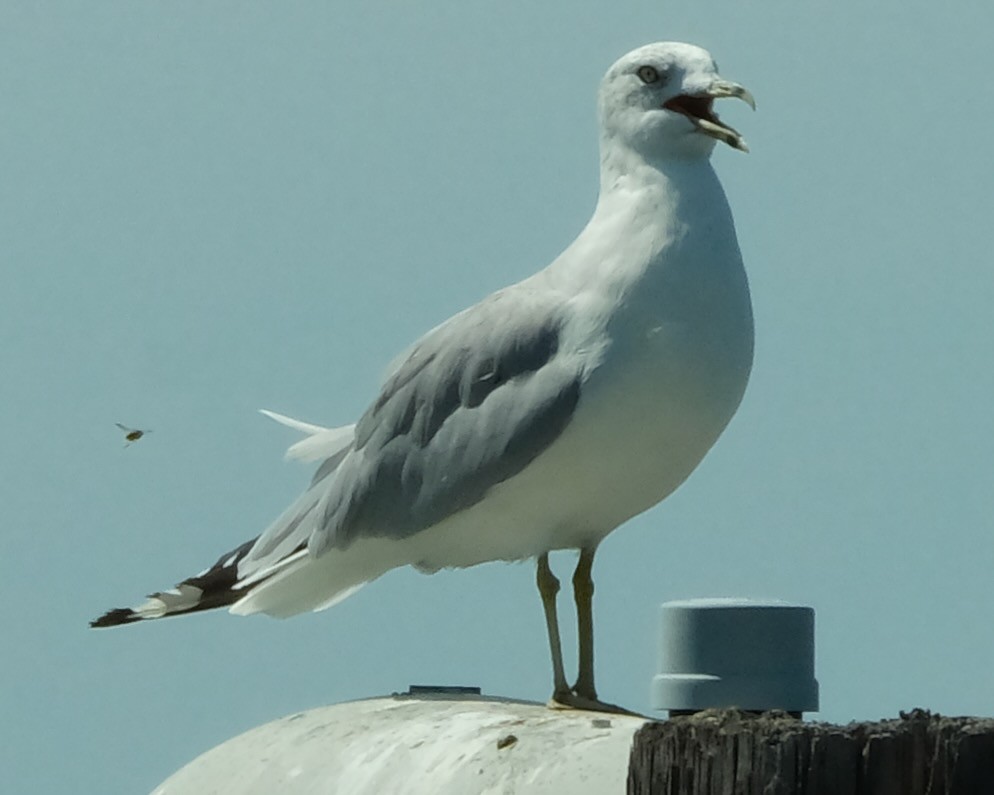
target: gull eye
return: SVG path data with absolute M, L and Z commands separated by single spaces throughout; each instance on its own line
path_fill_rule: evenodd
M 644 83 L 649 84 L 658 82 L 660 79 L 660 75 L 656 68 L 649 65 L 642 65 L 637 71 L 638 76 Z

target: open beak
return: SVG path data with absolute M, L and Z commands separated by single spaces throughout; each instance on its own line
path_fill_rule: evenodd
M 723 123 L 714 112 L 712 106 L 715 99 L 732 97 L 743 100 L 755 110 L 755 101 L 751 93 L 744 87 L 733 82 L 717 79 L 706 90 L 694 95 L 680 95 L 664 103 L 663 108 L 683 114 L 696 126 L 699 131 L 744 152 L 750 151 L 741 134 L 733 128 Z

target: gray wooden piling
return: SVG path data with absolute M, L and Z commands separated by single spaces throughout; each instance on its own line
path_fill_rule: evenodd
M 736 710 L 711 710 L 647 724 L 636 733 L 631 751 L 627 790 L 630 795 L 994 795 L 994 718 L 944 717 L 918 708 L 893 720 L 836 725 L 803 721 L 778 711 L 756 715 Z

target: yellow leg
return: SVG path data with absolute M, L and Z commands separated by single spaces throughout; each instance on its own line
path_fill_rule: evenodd
M 543 604 L 552 659 L 554 686 L 553 701 L 559 701 L 567 697 L 570 692 L 564 672 L 561 644 L 558 625 L 556 598 L 560 588 L 560 583 L 549 567 L 548 554 L 544 553 L 538 557 L 537 572 L 537 585 Z
M 578 632 L 578 651 L 579 655 L 578 676 L 573 690 L 576 695 L 597 702 L 597 697 L 594 679 L 594 649 L 592 603 L 594 588 L 591 573 L 596 546 L 582 549 L 573 577 L 574 596 L 577 610 Z

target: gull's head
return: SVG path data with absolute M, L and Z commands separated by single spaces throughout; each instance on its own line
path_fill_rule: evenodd
M 623 144 L 649 159 L 668 156 L 688 158 L 709 156 L 718 140 L 742 151 L 748 151 L 745 141 L 737 131 L 719 119 L 713 108 L 714 100 L 729 97 L 742 99 L 755 109 L 753 97 L 744 87 L 721 78 L 714 60 L 706 50 L 690 44 L 671 42 L 648 44 L 628 53 L 611 66 L 602 81 L 599 93 L 599 110 L 604 141 Z

